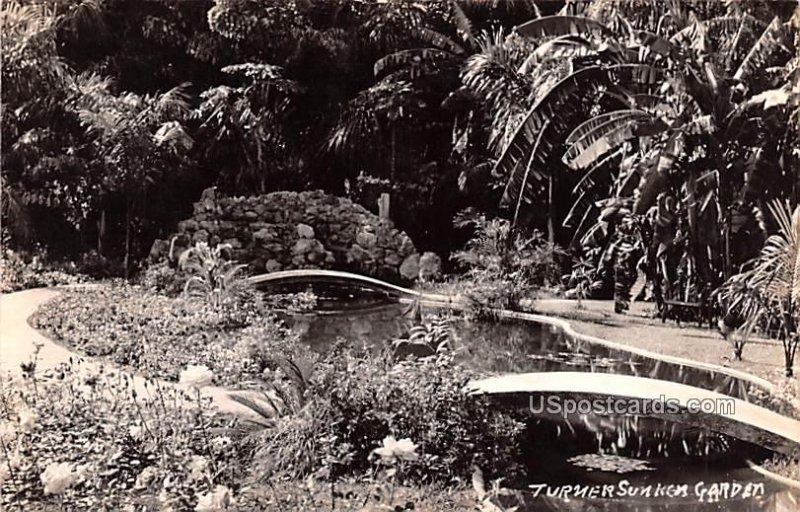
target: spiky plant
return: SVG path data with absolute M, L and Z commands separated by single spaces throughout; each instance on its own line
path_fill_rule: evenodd
M 798 345 L 798 323 L 800 319 L 800 207 L 793 207 L 787 202 L 775 201 L 769 202 L 769 210 L 777 225 L 777 232 L 767 239 L 759 255 L 747 264 L 744 271 L 731 277 L 720 289 L 718 293 L 722 302 L 729 304 L 729 309 L 736 311 L 746 319 L 743 328 L 746 332 L 760 325 L 777 325 L 779 337 L 784 349 L 786 376 L 793 376 L 793 364 Z
M 199 242 L 182 253 L 179 259 L 179 268 L 190 275 L 184 287 L 184 294 L 191 297 L 204 297 L 213 307 L 218 308 L 229 299 L 233 298 L 243 291 L 246 285 L 243 274 L 246 265 L 237 263 L 225 257 L 231 249 L 230 244 L 218 244 L 213 249 L 205 242 Z

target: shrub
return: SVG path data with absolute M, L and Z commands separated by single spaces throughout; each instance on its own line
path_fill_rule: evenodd
M 27 261 L 23 254 L 10 250 L 0 251 L 0 293 L 6 293 L 33 288 L 48 287 L 66 284 L 74 284 L 86 281 L 85 276 L 78 274 L 74 266 L 54 265 L 46 263 L 46 257 L 42 255 L 35 255 Z
M 441 354 L 435 357 L 397 362 L 388 351 L 377 354 L 356 351 L 339 346 L 319 363 L 307 391 L 311 398 L 300 413 L 280 419 L 275 428 L 262 432 L 261 445 L 254 468 L 256 477 L 283 475 L 299 477 L 315 473 L 337 478 L 347 474 L 366 474 L 372 469 L 371 454 L 387 436 L 413 439 L 418 446 L 419 459 L 409 463 L 403 474 L 409 482 L 449 482 L 467 479 L 474 463 L 491 474 L 515 475 L 521 468 L 519 443 L 523 424 L 491 406 L 484 400 L 466 395 L 462 390 L 470 377 L 464 368 L 454 363 L 451 354 Z
M 139 275 L 139 283 L 149 291 L 171 297 L 177 297 L 183 290 L 186 279 L 179 270 L 165 261 L 147 267 L 143 273 Z
M 519 301 L 538 287 L 558 282 L 560 272 L 560 259 L 565 253 L 555 245 L 547 241 L 539 231 L 526 234 L 513 226 L 505 219 L 488 219 L 467 209 L 454 220 L 457 227 L 470 227 L 474 229 L 474 235 L 467 243 L 464 249 L 453 254 L 452 259 L 466 270 L 466 277 L 470 284 L 466 295 L 476 307 L 493 308 L 515 308 L 519 306 Z

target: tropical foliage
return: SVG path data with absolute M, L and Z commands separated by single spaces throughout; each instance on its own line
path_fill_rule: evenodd
M 390 218 L 412 236 L 418 249 L 446 253 L 462 248 L 472 233 L 453 224 L 458 212 L 471 206 L 489 222 L 507 222 L 509 232 L 541 235 L 549 245 L 572 253 L 545 280 L 554 284 L 573 258 L 588 263 L 594 274 L 591 294 L 614 298 L 618 312 L 638 297 L 664 302 L 710 303 L 713 291 L 759 251 L 765 236 L 758 217 L 772 199 L 797 203 L 797 169 L 800 162 L 800 16 L 796 1 L 758 2 L 639 1 L 490 2 L 469 0 L 263 3 L 238 0 L 167 2 L 37 0 L 3 4 L 2 213 L 14 248 L 31 248 L 40 243 L 59 258 L 94 251 L 124 275 L 137 271 L 155 239 L 172 232 L 204 188 L 213 185 L 230 195 L 314 187 L 350 197 L 375 210 L 381 193 L 391 194 Z
M 571 3 L 559 15 L 534 19 L 516 28 L 515 35 L 530 40 L 533 48 L 516 72 L 534 82 L 540 72 L 556 83 L 529 87 L 529 94 L 512 125 L 494 123 L 494 134 L 501 139 L 493 172 L 505 180 L 503 200 L 514 223 L 525 223 L 542 202 L 553 204 L 554 181 L 572 184 L 575 201 L 561 221 L 584 251 L 603 246 L 597 257 L 602 262 L 611 248 L 618 247 L 620 226 L 634 223 L 656 299 L 704 300 L 757 246 L 752 234 L 756 221 L 752 209 L 773 197 L 790 199 L 796 180 L 791 168 L 797 162 L 795 117 L 798 103 L 796 39 L 798 19 L 794 6 L 775 4 L 773 12 L 739 3 L 702 10 L 688 2 L 647 3 L 599 2 L 586 7 Z M 498 113 L 508 106 L 494 107 Z M 499 116 L 504 124 L 510 116 Z
M 792 208 L 789 204 L 776 201 L 769 204 L 769 209 L 777 228 L 777 233 L 767 239 L 759 255 L 747 264 L 744 271 L 731 277 L 720 289 L 720 297 L 730 311 L 734 311 L 744 319 L 743 331 L 749 332 L 758 326 L 775 331 L 783 344 L 786 372 L 789 377 L 793 375 L 793 364 L 800 341 L 798 326 L 800 319 L 800 238 L 800 207 Z

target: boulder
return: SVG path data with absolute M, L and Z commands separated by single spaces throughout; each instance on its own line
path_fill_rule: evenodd
M 275 234 L 273 230 L 265 227 L 257 231 L 252 234 L 253 240 L 258 242 L 262 242 L 270 240 L 274 238 Z
M 270 273 L 279 271 L 283 268 L 280 262 L 279 262 L 275 259 L 270 259 L 266 262 L 265 266 L 265 270 Z
M 438 255 L 432 252 L 424 252 L 419 260 L 419 279 L 426 280 L 435 279 L 441 276 L 442 266 L 442 260 Z
M 193 243 L 200 242 L 208 242 L 209 237 L 209 233 L 207 231 L 203 230 L 198 230 L 193 234 L 192 239 Z
M 395 252 L 389 252 L 384 256 L 384 261 L 388 266 L 396 267 L 401 264 L 402 260 L 400 256 Z
M 199 229 L 199 224 L 196 220 L 192 219 L 188 219 L 178 223 L 178 230 L 182 232 L 191 231 L 195 231 Z
M 377 242 L 377 237 L 370 227 L 367 226 L 360 228 L 356 236 L 356 243 L 363 248 L 368 249 L 374 248 Z
M 408 280 L 414 280 L 418 278 L 420 270 L 420 258 L 419 254 L 415 253 L 406 257 L 400 265 L 399 272 L 402 277 Z
M 292 248 L 292 254 L 297 255 L 302 255 L 307 253 L 311 251 L 314 246 L 315 240 L 303 238 L 298 240 L 297 240 Z
M 315 235 L 314 229 L 310 226 L 306 224 L 299 223 L 296 228 L 297 233 L 300 238 L 313 239 Z
M 441 276 L 442 268 L 442 260 L 436 253 L 428 251 L 420 255 L 419 272 L 420 278 L 425 279 L 436 278 Z

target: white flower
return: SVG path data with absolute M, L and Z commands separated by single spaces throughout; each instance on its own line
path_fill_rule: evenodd
M 219 485 L 215 487 L 214 491 L 205 494 L 198 497 L 198 502 L 194 512 L 217 512 L 227 510 L 235 504 L 235 501 L 232 494 L 232 491 L 226 486 Z
M 38 415 L 28 407 L 21 407 L 17 412 L 18 417 L 19 421 L 20 429 L 25 432 L 30 432 L 35 426 L 38 419 Z
M 137 489 L 142 489 L 147 488 L 157 475 L 158 471 L 155 466 L 148 466 L 137 476 L 134 487 Z
M 190 473 L 189 480 L 200 480 L 204 478 L 204 475 L 209 463 L 207 459 L 202 456 L 197 455 L 193 456 L 189 465 Z
M 219 449 L 225 448 L 232 443 L 231 437 L 226 436 L 217 436 L 211 439 L 211 444 L 214 448 Z
M 135 440 L 139 440 L 142 438 L 143 432 L 143 427 L 138 425 L 131 425 L 129 428 L 129 435 Z
M 405 438 L 398 441 L 392 436 L 387 436 L 383 441 L 383 446 L 374 450 L 374 453 L 381 457 L 382 460 L 387 463 L 392 463 L 397 459 L 412 461 L 418 458 L 416 451 L 417 446 L 409 439 Z
M 74 471 L 77 481 L 83 481 L 92 473 L 93 469 L 90 464 L 83 464 L 75 467 Z
M 24 461 L 24 457 L 20 451 L 18 447 L 15 451 L 9 454 L 8 460 L 8 464 L 14 469 L 19 469 L 22 465 Z
M 187 368 L 180 373 L 180 383 L 183 384 L 198 388 L 211 384 L 213 378 L 213 374 L 207 366 L 203 365 L 188 365 Z
M 0 424 L 0 441 L 1 441 L 7 444 L 15 440 L 18 430 L 15 424 L 14 424 L 9 421 L 5 421 Z
M 50 463 L 42 474 L 40 478 L 45 487 L 44 494 L 61 494 L 67 489 L 75 483 L 76 476 L 70 463 Z

